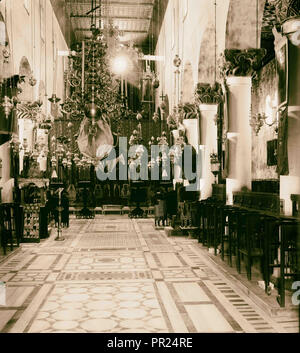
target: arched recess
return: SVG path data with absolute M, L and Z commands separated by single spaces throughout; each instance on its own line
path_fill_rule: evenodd
M 193 73 L 192 64 L 188 61 L 187 61 L 184 66 L 183 76 L 182 85 L 182 97 L 181 99 L 183 103 L 186 103 L 194 101 L 194 93 L 195 85 L 193 77 Z
M 0 83 L 6 78 L 11 77 L 13 73 L 11 58 L 11 54 L 9 40 L 6 25 L 3 15 L 2 15 L 0 11 Z
M 200 51 L 198 67 L 198 82 L 202 82 L 206 83 L 213 84 L 215 80 L 215 71 L 216 67 L 215 66 L 215 26 L 214 21 L 210 20 L 204 33 L 201 44 Z
M 215 1 L 211 1 L 211 6 L 208 13 L 208 18 L 206 26 L 201 39 L 197 71 L 197 83 L 200 82 L 211 84 L 215 84 L 215 78 L 218 82 L 220 80 L 219 63 L 220 55 L 224 52 L 226 37 L 227 19 L 231 0 L 217 0 Z
M 226 27 L 226 38 L 225 45 L 226 49 L 241 49 L 241 50 L 260 47 L 260 42 L 263 16 L 265 4 L 267 0 L 231 0 L 230 2 Z
M 23 56 L 20 63 L 19 68 L 19 76 L 24 79 L 21 82 L 20 87 L 22 91 L 19 93 L 18 97 L 21 102 L 25 102 L 32 101 L 33 99 L 33 87 L 30 83 L 31 75 L 32 77 L 32 72 L 31 67 L 28 60 L 25 56 Z
M 38 92 L 38 100 L 42 102 L 44 101 L 45 93 L 46 95 L 45 85 L 43 80 L 42 79 L 39 83 Z

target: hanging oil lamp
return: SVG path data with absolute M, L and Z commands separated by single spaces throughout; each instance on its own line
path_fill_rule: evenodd
M 31 87 L 32 85 L 32 87 L 36 85 L 37 81 L 34 77 L 32 73 L 30 77 L 29 76 L 29 81 L 28 81 L 30 85 Z
M 155 123 L 157 123 L 159 119 L 159 114 L 156 112 L 155 111 L 152 118 Z
M 157 89 L 159 87 L 160 83 L 160 82 L 157 77 L 155 77 L 152 82 L 152 85 L 154 89 Z
M 10 51 L 6 48 L 5 47 L 2 51 L 3 56 L 4 60 L 4 63 L 8 63 L 9 62 L 8 60 L 10 56 Z
M 179 68 L 181 64 L 181 60 L 178 55 L 175 55 L 175 57 L 173 61 L 174 66 L 177 68 Z
M 6 119 L 8 119 L 9 116 L 13 107 L 12 99 L 7 96 L 5 96 L 2 105 Z

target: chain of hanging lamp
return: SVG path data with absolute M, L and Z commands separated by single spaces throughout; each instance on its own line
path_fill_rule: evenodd
M 67 88 L 68 95 L 61 105 L 61 110 L 68 123 L 79 130 L 79 125 L 87 119 L 88 123 L 88 136 L 94 140 L 98 130 L 97 122 L 101 119 L 105 122 L 110 121 L 114 121 L 118 127 L 118 122 L 122 117 L 123 111 L 121 98 L 117 86 L 117 78 L 111 74 L 109 67 L 107 42 L 110 32 L 102 25 L 103 5 L 101 0 L 91 0 L 91 9 L 87 14 L 91 13 L 90 20 L 90 24 L 91 38 L 84 39 L 79 43 L 75 44 L 69 56 L 69 65 L 68 69 L 65 73 L 65 81 Z M 73 144 L 72 150 L 78 163 L 81 163 L 79 156 L 78 145 L 75 149 Z

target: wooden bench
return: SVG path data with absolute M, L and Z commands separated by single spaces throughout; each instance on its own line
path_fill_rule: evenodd
M 259 193 L 248 193 L 238 192 L 234 194 L 234 206 L 246 212 L 245 216 L 246 222 L 244 237 L 245 235 L 246 247 L 238 243 L 239 253 L 244 253 L 251 258 L 260 256 L 262 264 L 262 271 L 266 293 L 270 295 L 270 283 L 272 276 L 276 283 L 278 294 L 278 302 L 281 307 L 285 307 L 286 290 L 291 291 L 291 283 L 300 278 L 299 267 L 299 259 L 297 259 L 297 254 L 299 243 L 300 223 L 300 219 L 294 216 L 290 217 L 286 216 L 280 214 L 280 202 L 279 195 L 275 194 Z M 247 276 L 251 280 L 251 262 L 247 258 Z M 291 200 L 298 203 L 299 198 L 292 195 Z M 275 277 L 274 273 L 276 267 L 279 272 Z M 299 210 L 294 204 L 294 211 Z M 294 214 L 298 217 L 298 212 Z
M 123 213 L 123 206 L 121 205 L 103 205 L 102 210 L 102 214 L 104 215 L 108 213 L 119 213 L 121 216 Z

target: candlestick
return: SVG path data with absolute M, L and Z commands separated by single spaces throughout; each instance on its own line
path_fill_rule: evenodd
M 84 84 L 85 74 L 84 76 L 85 68 L 85 43 L 86 42 L 82 41 L 82 98 L 84 95 Z
M 122 100 L 124 96 L 123 83 L 123 77 L 121 74 L 121 94 Z

